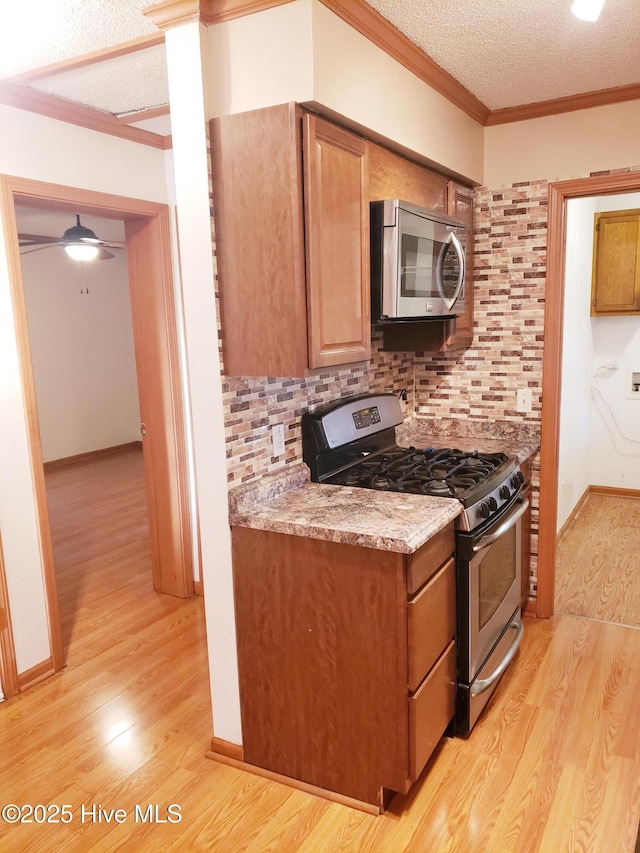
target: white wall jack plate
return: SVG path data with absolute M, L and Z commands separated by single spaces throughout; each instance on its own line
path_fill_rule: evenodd
M 284 454 L 285 450 L 284 424 L 277 424 L 272 427 L 272 440 L 273 456 L 275 457 Z
M 516 393 L 516 411 L 522 413 L 531 412 L 532 404 L 532 396 L 531 389 L 527 388 L 522 389 L 518 389 Z

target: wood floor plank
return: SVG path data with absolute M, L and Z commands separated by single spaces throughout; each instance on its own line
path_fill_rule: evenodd
M 78 465 L 52 472 L 51 501 L 68 666 L 64 671 L 0 706 L 0 803 L 70 803 L 75 820 L 69 825 L 0 824 L 1 853 L 84 853 L 88 851 L 214 851 L 218 853 L 331 853 L 443 853 L 448 850 L 481 853 L 633 853 L 640 814 L 640 630 L 563 614 L 544 621 L 527 620 L 521 648 L 469 739 L 443 739 L 421 777 L 406 796 L 395 796 L 386 813 L 378 818 L 205 758 L 212 730 L 203 599 L 175 600 L 153 592 L 144 536 L 144 487 L 139 454 L 129 453 L 92 466 Z M 640 515 L 632 501 L 616 503 L 611 526 L 626 544 Z M 96 804 L 108 812 L 123 808 L 126 822 L 80 821 L 81 809 Z M 158 805 L 159 823 L 135 821 L 135 805 Z M 168 804 L 180 805 L 180 823 L 162 822 Z M 587 517 L 595 523 L 602 509 L 586 506 Z M 131 515 L 133 530 L 128 530 L 122 513 Z M 605 554 L 604 547 L 595 549 L 599 561 Z M 604 598 L 620 599 L 613 589 Z
M 590 494 L 574 522 L 558 541 L 556 559 L 556 584 L 555 601 L 556 611 L 640 628 L 640 499 Z

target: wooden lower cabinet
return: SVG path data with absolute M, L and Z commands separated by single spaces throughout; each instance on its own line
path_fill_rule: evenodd
M 244 758 L 246 763 L 382 808 L 387 791 L 406 792 L 417 778 L 452 718 L 455 689 L 453 529 L 451 524 L 413 556 L 247 528 L 233 528 L 233 563 Z M 409 595 L 407 582 L 420 576 L 421 586 Z M 429 554 L 435 558 L 428 569 L 424 560 Z

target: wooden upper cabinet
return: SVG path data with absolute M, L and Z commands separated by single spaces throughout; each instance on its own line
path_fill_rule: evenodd
M 367 175 L 367 144 L 358 137 L 302 111 L 296 104 L 287 104 L 214 119 L 211 123 L 214 210 L 219 271 L 224 366 L 226 375 L 267 376 L 303 376 L 309 368 L 360 361 L 370 356 Z
M 367 144 L 364 140 L 314 115 L 306 113 L 303 117 L 304 169 L 309 367 L 316 368 L 364 360 L 370 358 L 370 311 L 369 226 Z
M 465 313 L 456 318 L 454 332 L 448 340 L 446 348 L 452 350 L 470 347 L 473 339 L 474 311 L 474 229 L 473 206 L 474 193 L 472 189 L 453 181 L 449 181 L 447 185 L 447 214 L 462 221 L 466 226 L 465 258 Z
M 592 316 L 632 314 L 640 314 L 640 209 L 596 213 L 594 219 L 594 242 L 591 311 Z
M 376 144 L 370 142 L 369 161 L 369 197 L 371 201 L 398 198 L 434 211 L 445 212 L 446 208 L 447 181 L 446 177 L 402 156 Z

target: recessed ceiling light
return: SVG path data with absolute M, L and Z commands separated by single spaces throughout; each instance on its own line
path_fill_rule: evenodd
M 570 11 L 577 17 L 582 20 L 590 22 L 595 22 L 598 18 L 604 5 L 604 0 L 574 0 Z

